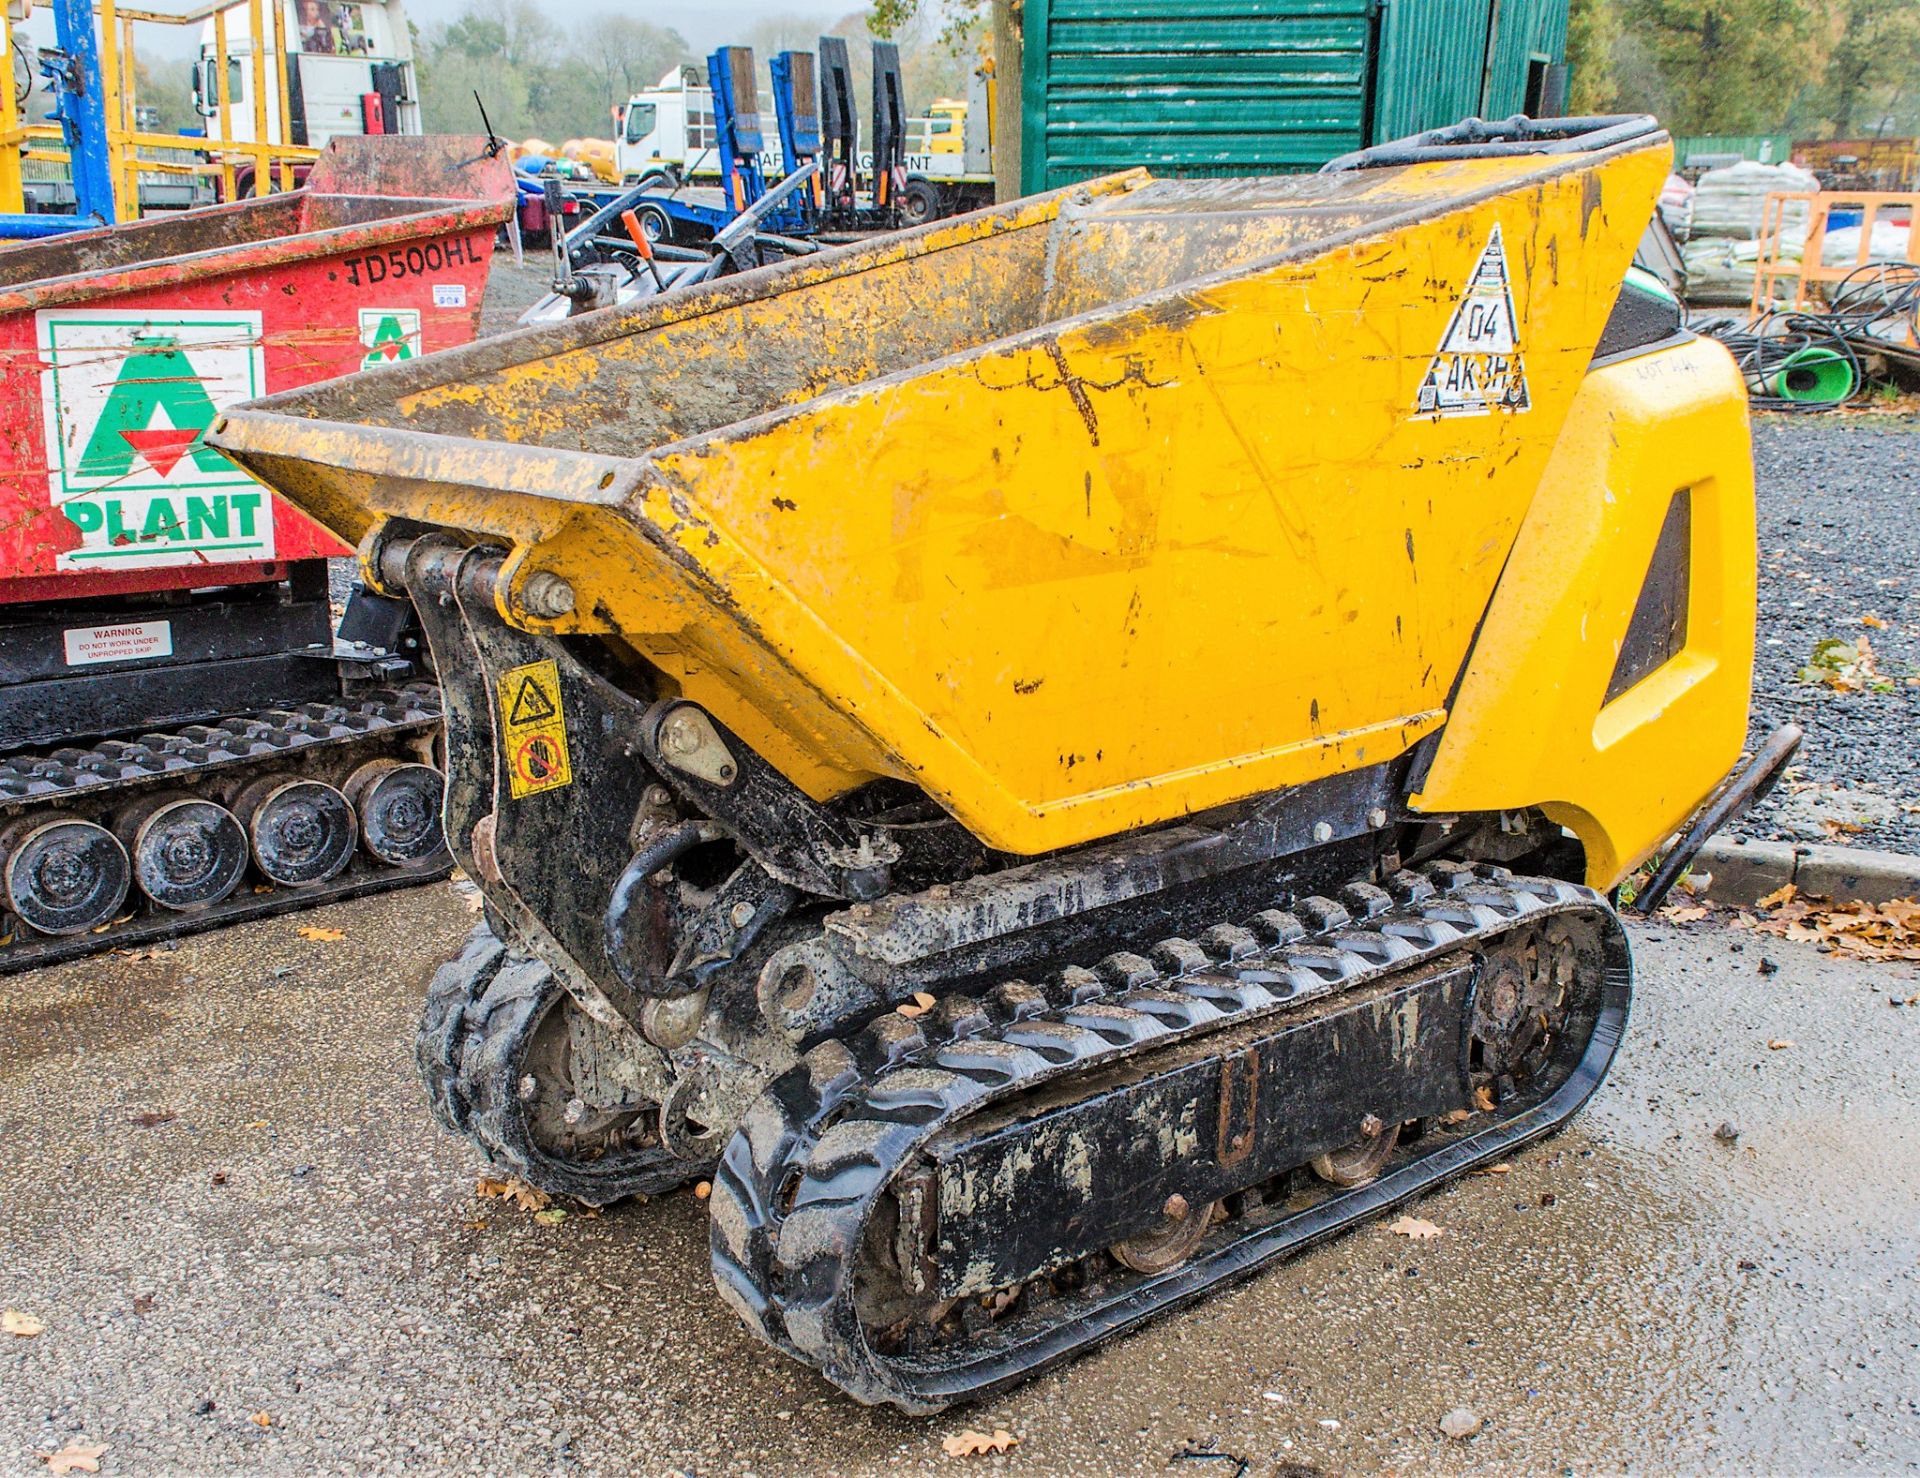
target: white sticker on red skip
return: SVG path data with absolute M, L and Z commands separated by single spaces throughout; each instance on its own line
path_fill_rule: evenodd
M 445 309 L 465 307 L 467 300 L 465 284 L 434 284 L 432 288 L 433 302 L 435 308 Z
M 171 624 L 166 619 L 67 629 L 64 633 L 65 660 L 71 666 L 143 660 L 172 655 Z

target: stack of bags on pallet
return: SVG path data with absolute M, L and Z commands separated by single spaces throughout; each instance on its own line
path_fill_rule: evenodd
M 1710 170 L 1701 176 L 1690 199 L 1690 223 L 1683 253 L 1687 301 L 1700 304 L 1747 304 L 1753 293 L 1760 230 L 1765 200 L 1770 192 L 1812 192 L 1820 187 L 1814 175 L 1791 164 L 1769 165 L 1746 161 L 1727 167 Z M 1785 212 L 1779 249 L 1784 258 L 1796 260 L 1805 240 L 1807 213 L 1804 205 L 1794 204 Z

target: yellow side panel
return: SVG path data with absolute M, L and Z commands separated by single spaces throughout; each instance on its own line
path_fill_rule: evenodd
M 865 769 L 914 778 L 988 844 L 1025 854 L 1072 845 L 1394 757 L 1442 722 L 1447 695 L 1540 478 L 1665 169 L 1666 151 L 1649 149 L 1473 203 L 1297 263 L 1195 284 L 1176 296 L 844 393 L 653 458 L 659 480 L 637 508 L 728 613 L 700 642 L 737 645 L 750 634 L 873 737 Z M 1474 416 L 1417 415 L 1420 386 L 1496 226 L 1503 233 L 1531 405 Z M 787 750 L 750 675 L 765 661 L 708 651 L 727 679 L 684 686 L 765 754 Z M 649 629 L 618 584 L 596 583 L 615 630 Z M 595 572 L 553 540 L 534 559 L 589 582 Z
M 1741 751 L 1747 727 L 1755 615 L 1755 513 L 1745 392 L 1731 359 L 1716 343 L 1701 341 L 1619 363 L 1591 374 L 1576 401 L 1493 600 L 1417 807 L 1430 813 L 1539 807 L 1576 832 L 1586 849 L 1589 883 L 1609 888 L 1663 842 L 1731 768 Z M 1670 500 L 1680 489 L 1691 490 L 1692 537 L 1686 641 L 1679 654 L 1616 698 L 1603 702 Z

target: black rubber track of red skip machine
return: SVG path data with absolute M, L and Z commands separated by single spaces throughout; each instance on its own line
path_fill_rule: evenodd
M 269 710 L 122 740 L 0 757 L 0 827 L 21 818 L 72 819 L 109 823 L 111 811 L 155 792 L 212 781 L 236 785 L 251 775 L 365 751 L 367 759 L 393 753 L 430 735 L 441 719 L 440 694 L 432 684 L 414 683 L 401 688 L 376 690 L 336 702 Z M 219 902 L 185 912 L 156 908 L 130 891 L 124 915 L 85 933 L 41 936 L 0 915 L 0 925 L 14 924 L 0 939 L 0 975 L 112 950 L 153 943 L 246 921 L 296 912 L 400 887 L 445 879 L 453 863 L 446 851 L 420 866 L 380 864 L 358 849 L 346 869 L 324 883 L 295 886 L 249 886 L 255 872 Z
M 1343 890 L 1342 901 L 1300 899 L 1294 910 L 1154 947 L 1152 959 L 1116 954 L 1095 971 L 1067 971 L 1045 991 L 1006 985 L 983 1000 L 946 1000 L 915 1021 L 887 1016 L 847 1041 L 822 1044 L 757 1099 L 724 1152 L 711 1195 L 712 1268 L 722 1297 L 767 1341 L 816 1367 L 855 1398 L 922 1414 L 997 1392 L 1105 1340 L 1391 1209 L 1563 1125 L 1600 1085 L 1624 1031 L 1631 997 L 1631 953 L 1617 918 L 1601 895 L 1575 884 L 1514 876 L 1500 868 L 1438 864 L 1390 879 L 1386 889 L 1363 885 Z M 1308 1207 L 1274 1219 L 1217 1226 L 1191 1260 L 1164 1273 L 1121 1275 L 1050 1305 L 1050 1318 L 1018 1322 L 929 1353 L 890 1355 L 871 1345 L 855 1307 L 855 1271 L 872 1214 L 891 1183 L 936 1133 L 989 1105 L 1132 1054 L 1267 1018 L 1493 942 L 1511 930 L 1558 917 L 1592 925 L 1601 961 L 1587 988 L 1588 1035 L 1560 1054 L 1564 1078 L 1543 1096 L 1416 1141 L 1416 1154 L 1364 1187 L 1328 1193 Z M 1253 955 L 1227 945 L 1252 934 L 1265 944 Z

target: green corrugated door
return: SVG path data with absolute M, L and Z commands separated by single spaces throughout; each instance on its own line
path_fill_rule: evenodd
M 1479 114 L 1489 23 L 1494 0 L 1390 0 L 1383 17 L 1374 121 L 1374 142 L 1390 140 Z
M 1370 22 L 1366 0 L 1027 0 L 1024 26 L 1022 175 L 1028 193 L 1141 164 L 1162 175 L 1209 176 L 1268 174 L 1308 169 L 1364 143 Z
M 1373 141 L 1387 140 L 1454 123 L 1469 116 L 1500 119 L 1525 110 L 1534 100 L 1528 90 L 1544 67 L 1564 61 L 1568 0 L 1389 0 L 1382 19 Z

